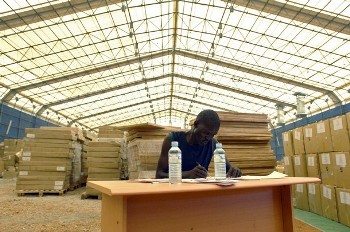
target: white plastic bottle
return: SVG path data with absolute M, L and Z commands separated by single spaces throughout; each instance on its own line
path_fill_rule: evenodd
M 216 143 L 216 148 L 214 152 L 214 160 L 215 178 L 218 179 L 225 179 L 226 177 L 226 165 L 225 152 L 222 148 L 222 144 L 220 143 Z
M 171 184 L 175 184 L 183 182 L 182 181 L 182 156 L 181 151 L 178 146 L 178 142 L 176 141 L 172 141 L 171 144 L 171 148 L 168 153 L 169 173 L 169 181 Z

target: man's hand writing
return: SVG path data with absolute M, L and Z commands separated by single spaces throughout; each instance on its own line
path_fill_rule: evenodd
M 227 177 L 233 178 L 236 177 L 240 177 L 242 174 L 239 168 L 235 167 L 231 167 L 227 173 Z

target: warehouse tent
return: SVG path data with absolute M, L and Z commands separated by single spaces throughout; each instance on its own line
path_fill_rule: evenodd
M 0 98 L 2 103 L 62 125 L 94 129 L 106 125 L 119 126 L 147 122 L 184 127 L 200 110 L 210 108 L 220 111 L 232 111 L 268 114 L 273 125 L 277 122 L 276 106 L 283 110 L 286 122 L 295 120 L 298 115 L 296 97 L 301 96 L 307 115 L 313 114 L 350 102 L 350 1 L 312 0 L 277 1 L 259 0 L 244 1 L 200 0 L 186 1 L 142 0 L 123 1 L 117 0 L 73 0 L 69 1 L 45 0 L 9 1 L 1 0 L 0 6 Z

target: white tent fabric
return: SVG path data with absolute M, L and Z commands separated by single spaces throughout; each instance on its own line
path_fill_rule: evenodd
M 147 122 L 184 127 L 200 110 L 209 108 L 221 111 L 232 111 L 269 114 L 272 123 L 276 123 L 276 104 L 283 105 L 287 122 L 296 119 L 296 92 L 305 94 L 306 113 L 310 115 L 350 101 L 350 1 L 295 0 L 291 1 L 244 0 L 176 0 L 172 1 L 158 0 L 134 0 L 130 1 L 110 0 L 76 0 L 66 1 L 29 0 L 25 1 L 1 0 L 0 5 L 0 94 L 1 102 L 59 124 L 92 129 L 105 125 L 125 125 Z

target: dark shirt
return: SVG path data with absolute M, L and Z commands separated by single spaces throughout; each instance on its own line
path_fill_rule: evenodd
M 182 154 L 182 171 L 187 171 L 191 170 L 197 166 L 197 162 L 208 170 L 208 167 L 211 161 L 215 148 L 215 139 L 210 140 L 208 143 L 203 146 L 197 145 L 198 144 L 191 145 L 187 142 L 186 137 L 186 132 L 171 132 L 170 135 L 170 140 L 173 141 L 177 141 L 178 143 L 179 149 L 181 150 Z

